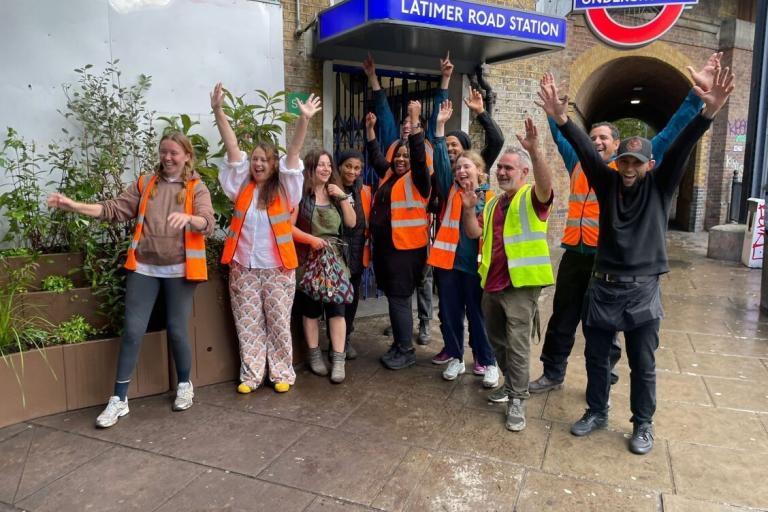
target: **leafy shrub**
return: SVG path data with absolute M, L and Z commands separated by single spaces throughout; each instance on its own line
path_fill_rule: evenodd
M 61 293 L 70 290 L 74 288 L 74 283 L 68 277 L 55 275 L 51 275 L 44 278 L 41 286 L 43 291 L 47 291 Z
M 58 341 L 65 344 L 74 344 L 84 342 L 91 336 L 99 332 L 85 320 L 85 318 L 79 315 L 73 315 L 71 319 L 59 324 L 52 333 L 52 337 Z

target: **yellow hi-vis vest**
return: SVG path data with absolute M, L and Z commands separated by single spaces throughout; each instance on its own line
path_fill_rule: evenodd
M 503 241 L 511 283 L 514 287 L 537 286 L 546 286 L 554 283 L 554 277 L 550 259 L 547 238 L 547 221 L 541 221 L 535 212 L 532 201 L 532 187 L 526 183 L 514 196 L 507 211 L 503 228 Z M 496 196 L 486 204 L 484 211 L 483 240 L 480 265 L 478 271 L 481 277 L 481 287 L 485 287 L 491 261 L 493 237 L 493 218 L 500 196 Z

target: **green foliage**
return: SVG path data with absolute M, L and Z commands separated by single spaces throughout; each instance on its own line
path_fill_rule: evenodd
M 74 344 L 84 342 L 91 336 L 99 332 L 85 320 L 85 318 L 79 315 L 73 315 L 70 320 L 60 323 L 54 330 L 51 336 L 58 341 L 65 344 Z
M 31 349 L 40 348 L 46 346 L 54 345 L 55 339 L 51 335 L 50 331 L 33 325 L 24 329 L 21 333 L 21 339 L 26 349 Z
M 26 256 L 30 256 L 34 254 L 30 249 L 23 247 L 13 247 L 9 248 L 0 250 L 0 257 L 7 257 Z
M 60 293 L 70 290 L 74 288 L 74 284 L 70 278 L 63 276 L 51 275 L 44 278 L 41 285 L 42 290 L 45 291 Z
M 120 334 L 123 328 L 125 311 L 125 286 L 126 272 L 124 265 L 130 240 L 126 239 L 112 247 L 102 246 L 88 251 L 83 268 L 90 281 L 90 285 L 96 295 L 100 300 L 99 313 L 108 320 L 107 331 Z
M 623 118 L 612 123 L 619 129 L 620 138 L 622 139 L 634 136 L 637 136 L 650 139 L 655 135 L 655 130 L 643 121 L 633 118 Z

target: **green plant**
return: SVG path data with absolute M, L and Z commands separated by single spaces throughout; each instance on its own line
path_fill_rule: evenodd
M 27 349 L 34 349 L 55 344 L 55 338 L 52 337 L 50 331 L 36 326 L 28 326 L 22 331 L 21 336 L 22 342 Z
M 83 269 L 90 280 L 90 284 L 96 296 L 100 298 L 99 313 L 108 319 L 107 331 L 119 334 L 122 332 L 125 312 L 125 284 L 126 272 L 123 266 L 126 259 L 127 250 L 130 240 L 126 238 L 121 243 L 114 245 L 103 244 L 89 248 Z
M 80 343 L 87 340 L 91 336 L 99 332 L 85 320 L 85 318 L 79 315 L 73 315 L 70 320 L 60 323 L 54 330 L 51 336 L 55 339 L 65 344 L 73 344 Z
M 51 275 L 44 278 L 41 286 L 43 291 L 47 291 L 61 293 L 70 290 L 74 288 L 74 283 L 68 277 L 55 275 Z

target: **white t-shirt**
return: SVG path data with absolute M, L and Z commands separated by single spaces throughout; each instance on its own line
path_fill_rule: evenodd
M 257 209 L 260 189 L 256 188 L 250 205 L 246 213 L 239 237 L 233 260 L 244 267 L 266 269 L 282 267 L 277 246 L 266 210 Z M 223 190 L 228 197 L 234 202 L 244 182 L 250 178 L 250 160 L 245 152 L 241 151 L 240 161 L 230 162 L 225 158 L 224 165 L 220 167 L 218 178 Z M 303 162 L 299 159 L 299 166 L 295 169 L 288 169 L 286 165 L 286 157 L 282 156 L 279 161 L 279 180 L 286 194 L 290 209 L 295 208 L 301 200 L 303 181 Z

